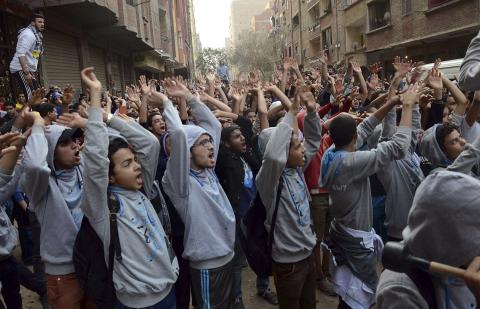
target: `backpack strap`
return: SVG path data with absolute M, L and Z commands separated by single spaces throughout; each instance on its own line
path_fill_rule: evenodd
M 114 273 L 113 272 L 114 259 L 116 255 L 117 261 L 122 261 L 121 248 L 118 234 L 117 219 L 117 215 L 120 209 L 120 204 L 118 200 L 114 194 L 109 194 L 108 199 L 108 206 L 110 214 L 110 237 L 109 256 L 109 260 L 108 269 L 110 274 Z
M 275 206 L 270 229 L 267 245 L 267 252 L 270 256 L 271 255 L 273 243 L 274 234 L 274 230 L 276 222 L 277 214 L 282 191 L 283 189 L 283 180 L 282 175 L 279 180 L 276 196 Z
M 414 282 L 423 299 L 427 302 L 429 309 L 436 309 L 437 307 L 434 288 L 433 283 L 429 274 L 422 270 L 416 268 L 414 269 L 412 268 L 405 272 L 410 279 Z

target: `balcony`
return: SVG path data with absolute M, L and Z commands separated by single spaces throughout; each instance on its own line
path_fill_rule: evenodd
M 368 7 L 369 32 L 388 26 L 391 22 L 390 5 L 389 0 L 372 0 L 367 3 Z

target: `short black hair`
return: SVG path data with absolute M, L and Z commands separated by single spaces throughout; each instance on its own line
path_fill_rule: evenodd
M 55 110 L 56 106 L 50 103 L 44 103 L 39 106 L 37 110 L 40 114 L 41 117 L 43 118 L 48 115 L 48 113 L 52 112 Z
M 250 112 L 254 112 L 252 109 L 248 108 L 243 111 L 243 115 L 244 117 L 248 117 L 248 115 Z
M 339 115 L 333 119 L 330 125 L 330 135 L 336 148 L 343 147 L 351 143 L 357 133 L 356 124 L 355 120 L 351 117 L 347 115 Z
M 16 106 L 16 104 L 12 101 L 9 100 L 4 103 L 4 108 L 8 107 L 6 106 L 11 106 L 15 108 Z
M 119 150 L 125 148 L 131 149 L 129 144 L 122 138 L 115 138 L 109 142 L 108 154 L 109 164 L 109 176 L 113 175 L 114 165 L 113 159 L 112 158 L 115 153 Z
M 449 123 L 445 123 L 447 124 L 442 124 L 437 126 L 435 133 L 435 137 L 438 144 L 442 151 L 444 152 L 446 151 L 444 143 L 445 142 L 445 138 L 455 130 L 459 132 L 459 128 L 456 126 Z
M 162 116 L 163 119 L 163 117 L 160 113 L 156 112 L 153 113 L 149 114 L 147 118 L 147 127 L 150 128 L 152 127 L 153 121 L 153 117 L 158 116 Z
M 30 22 L 36 21 L 34 20 L 37 18 L 45 19 L 44 15 L 41 13 L 39 12 L 35 12 L 37 13 L 33 13 L 30 18 Z

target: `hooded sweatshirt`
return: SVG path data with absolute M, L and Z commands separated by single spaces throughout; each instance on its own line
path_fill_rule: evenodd
M 13 225 L 8 216 L 2 203 L 9 200 L 16 190 L 20 177 L 23 173 L 24 167 L 23 163 L 15 168 L 13 175 L 12 172 L 0 169 L 0 262 L 10 256 L 15 248 L 18 240 L 18 236 L 17 229 Z
M 183 257 L 190 261 L 190 267 L 197 269 L 209 269 L 221 267 L 230 262 L 234 254 L 233 250 L 235 238 L 235 218 L 233 210 L 229 201 L 214 172 L 214 168 L 208 168 L 197 171 L 190 168 L 191 148 L 202 134 L 208 134 L 213 139 L 214 147 L 214 158 L 217 159 L 221 135 L 221 125 L 206 105 L 200 102 L 198 98 L 194 97 L 187 103 L 199 125 L 182 125 L 178 112 L 170 101 L 164 102 L 164 116 L 169 132 L 171 140 L 171 155 L 167 163 L 167 167 L 162 181 L 164 190 L 169 197 L 185 225 L 184 246 Z
M 402 239 L 402 230 L 406 227 L 408 214 L 411 207 L 415 192 L 418 186 L 424 178 L 423 172 L 420 167 L 420 159 L 415 151 L 417 144 L 419 132 L 421 128 L 419 106 L 415 105 L 412 111 L 412 140 L 409 148 L 406 154 L 405 158 L 388 162 L 386 166 L 377 173 L 378 177 L 386 191 L 385 213 L 386 212 L 385 224 L 387 228 L 387 234 L 391 237 L 398 239 Z M 384 119 L 383 123 L 382 140 L 389 140 L 396 130 L 396 112 L 393 108 Z
M 478 204 L 480 197 L 480 181 L 470 176 L 461 173 L 445 171 L 438 171 L 433 173 L 424 180 L 417 190 L 408 219 L 408 224 L 403 233 L 404 241 L 413 255 L 425 259 L 459 267 L 468 265 L 475 257 L 480 255 L 480 231 L 478 227 L 478 219 L 480 215 Z M 408 308 L 428 308 L 415 285 L 405 274 L 389 271 L 385 271 L 381 276 L 377 294 L 377 308 L 406 308 L 405 304 L 419 304 Z M 475 298 L 462 280 L 446 276 L 430 275 L 433 283 L 438 308 L 475 308 Z
M 29 208 L 35 212 L 41 226 L 40 243 L 40 252 L 42 259 L 45 263 L 45 270 L 48 275 L 63 275 L 75 272 L 72 260 L 73 246 L 84 214 L 79 207 L 83 190 L 83 164 L 69 170 L 56 170 L 54 166 L 54 152 L 59 138 L 66 127 L 51 124 L 49 133 L 44 133 L 44 127 L 33 125 L 31 136 L 27 140 L 24 154 L 25 172 L 20 181 L 20 186 L 30 199 Z
M 420 153 L 424 156 L 432 163 L 435 168 L 440 169 L 446 169 L 471 175 L 472 176 L 478 178 L 480 177 L 480 136 L 475 139 L 472 144 L 467 143 L 463 151 L 453 162 L 449 160 L 439 146 L 435 136 L 436 130 L 439 125 L 436 125 L 425 131 L 424 135 L 420 144 Z
M 411 128 L 400 126 L 390 141 L 379 143 L 376 149 L 365 151 L 357 151 L 353 152 L 339 151 L 332 147 L 325 153 L 322 160 L 321 181 L 321 185 L 329 189 L 332 202 L 332 213 L 335 220 L 347 227 L 356 230 L 371 231 L 373 221 L 372 206 L 370 183 L 368 176 L 373 175 L 385 167 L 394 160 L 402 159 L 407 152 L 410 145 L 411 137 Z M 357 128 L 358 135 L 357 139 L 360 141 L 365 140 L 373 131 L 375 127 L 379 124 L 379 120 L 372 115 L 360 124 Z
M 275 262 L 282 263 L 293 263 L 303 260 L 310 256 L 316 243 L 316 237 L 312 229 L 309 201 L 310 197 L 303 173 L 305 169 L 317 152 L 321 141 L 320 119 L 314 110 L 305 116 L 304 124 L 306 160 L 303 168 L 292 168 L 286 167 L 293 133 L 293 125 L 297 118 L 290 113 L 286 114 L 282 122 L 276 127 L 263 130 L 259 137 L 259 147 L 263 155 L 263 162 L 256 179 L 257 188 L 266 210 L 267 217 L 265 223 L 266 231 L 270 230 L 276 200 L 277 188 L 280 180 L 283 180 L 283 188 L 281 192 L 273 238 L 272 257 Z M 302 131 L 298 131 L 299 139 Z
M 480 32 L 473 38 L 468 48 L 460 68 L 459 77 L 459 87 L 465 90 L 474 91 L 480 89 Z
M 138 191 L 109 186 L 109 165 L 108 154 L 109 136 L 107 129 L 102 120 L 102 110 L 98 108 L 89 108 L 89 119 L 86 129 L 86 140 L 84 153 L 85 163 L 85 190 L 89 193 L 84 195 L 82 202 L 82 207 L 91 224 L 103 243 L 106 263 L 108 263 L 108 250 L 110 243 L 110 228 L 108 204 L 108 190 L 116 196 L 120 204 L 120 208 L 117 218 L 118 233 L 122 252 L 122 261 L 114 259 L 113 280 L 118 300 L 124 305 L 130 307 L 147 307 L 156 304 L 164 299 L 169 293 L 178 276 L 178 265 L 175 258 L 169 252 L 169 243 L 160 221 L 148 197 Z M 126 122 L 119 118 L 113 117 L 110 124 L 125 140 L 131 144 L 141 166 L 141 175 L 145 192 L 152 192 L 160 149 L 158 139 L 136 122 L 132 121 Z

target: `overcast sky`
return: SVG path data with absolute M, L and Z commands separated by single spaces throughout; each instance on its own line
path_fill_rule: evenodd
M 197 33 L 199 33 L 202 47 L 206 47 L 221 48 L 225 46 L 225 40 L 229 35 L 229 24 L 230 6 L 231 0 L 194 0 L 195 18 Z

